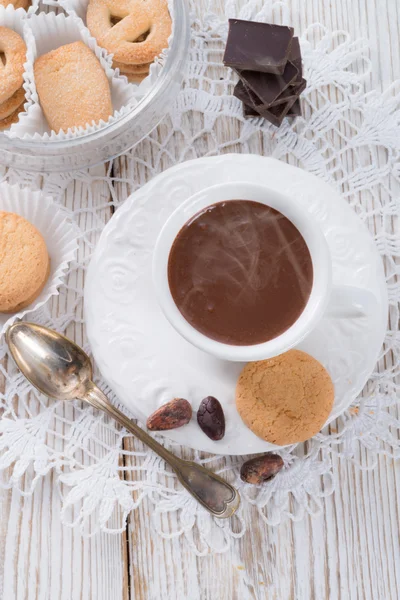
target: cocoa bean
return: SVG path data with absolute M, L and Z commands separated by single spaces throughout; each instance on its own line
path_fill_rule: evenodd
M 147 422 L 147 428 L 152 431 L 160 431 L 178 428 L 189 423 L 192 416 L 192 409 L 190 404 L 186 399 L 180 398 L 175 398 L 175 399 L 163 405 L 148 417 Z
M 209 438 L 215 441 L 222 439 L 225 433 L 225 419 L 222 407 L 219 401 L 215 397 L 209 396 L 201 401 L 197 414 L 197 420 L 200 427 Z
M 249 460 L 244 463 L 241 468 L 240 475 L 242 480 L 248 483 L 255 484 L 260 484 L 271 479 L 281 470 L 284 465 L 282 458 L 278 455 L 273 453 L 268 453 Z

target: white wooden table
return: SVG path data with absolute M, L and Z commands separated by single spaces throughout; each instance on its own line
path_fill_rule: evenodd
M 351 599 L 370 600 L 398 600 L 400 596 L 400 467 L 389 460 L 381 458 L 377 467 L 371 471 L 360 470 L 347 461 L 335 459 L 336 494 L 325 500 L 323 514 L 317 519 L 306 518 L 298 523 L 287 522 L 276 528 L 264 526 L 250 509 L 246 509 L 245 518 L 253 527 L 227 554 L 196 558 L 181 540 L 163 541 L 149 527 L 149 505 L 145 503 L 131 516 L 126 532 L 122 536 L 100 535 L 90 539 L 82 539 L 79 533 L 61 527 L 59 518 L 60 503 L 51 474 L 40 483 L 32 497 L 23 498 L 15 491 L 0 491 L 0 599 L 5 600 L 126 600 L 270 600 Z M 309 24 L 319 21 L 331 29 L 345 29 L 354 37 L 364 36 L 369 40 L 373 69 L 369 86 L 380 90 L 400 77 L 400 4 L 398 0 L 290 0 L 294 28 L 301 33 Z M 371 466 L 371 458 L 365 450 L 359 450 L 363 467 Z M 84 193 L 72 183 L 67 192 L 70 201 L 74 194 Z M 116 161 L 115 169 L 122 166 Z

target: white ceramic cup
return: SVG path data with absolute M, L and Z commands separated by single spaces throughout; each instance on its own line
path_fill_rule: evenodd
M 361 317 L 376 306 L 376 299 L 368 290 L 347 286 L 332 286 L 332 261 L 325 237 L 319 226 L 308 212 L 293 199 L 261 185 L 237 182 L 217 185 L 205 189 L 194 195 L 180 205 L 167 220 L 157 239 L 153 256 L 153 280 L 159 305 L 170 323 L 186 340 L 200 349 L 221 359 L 246 362 L 270 358 L 278 355 L 296 346 L 313 330 L 324 314 L 342 318 Z M 211 339 L 194 328 L 183 316 L 176 305 L 170 291 L 168 280 L 168 262 L 170 250 L 177 235 L 184 225 L 197 213 L 212 204 L 223 201 L 240 199 L 255 201 L 269 206 L 279 211 L 295 225 L 303 237 L 310 252 L 313 268 L 313 285 L 309 299 L 301 315 L 287 330 L 277 337 L 263 343 L 247 346 L 230 345 Z

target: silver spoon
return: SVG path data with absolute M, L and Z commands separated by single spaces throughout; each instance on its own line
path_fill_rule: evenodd
M 92 366 L 89 358 L 83 350 L 69 339 L 54 331 L 32 323 L 16 322 L 7 331 L 6 340 L 14 360 L 21 371 L 34 387 L 47 396 L 64 400 L 81 399 L 108 414 L 165 460 L 174 470 L 183 486 L 192 494 L 197 501 L 216 517 L 225 518 L 232 516 L 239 506 L 240 498 L 238 491 L 217 475 L 196 463 L 178 458 L 166 449 L 109 402 L 106 396 L 92 381 Z

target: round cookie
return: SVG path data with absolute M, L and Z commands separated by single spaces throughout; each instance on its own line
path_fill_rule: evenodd
M 25 99 L 25 90 L 21 87 L 6 101 L 0 104 L 0 120 L 4 120 L 8 117 L 18 109 L 18 112 L 20 112 L 20 107 L 24 105 Z
M 132 65 L 144 65 L 152 62 L 168 45 L 168 39 L 171 34 L 172 23 L 167 0 L 89 0 L 86 18 L 88 28 L 92 36 L 96 38 L 98 44 L 114 55 L 114 60 L 120 63 Z M 113 23 L 114 18 L 119 22 Z
M 269 442 L 282 446 L 307 440 L 320 431 L 329 416 L 334 400 L 334 387 L 330 376 L 324 367 L 313 357 L 299 350 L 291 350 L 283 354 L 268 360 L 248 363 L 241 372 L 236 386 L 236 406 L 243 421 L 255 434 Z
M 13 5 L 15 9 L 22 8 L 26 10 L 29 6 L 29 0 L 0 0 L 0 6 L 4 6 L 5 7 L 9 5 Z
M 27 49 L 24 41 L 21 36 L 14 31 L 4 26 L 0 26 L 0 53 L 3 53 L 5 57 L 5 64 L 0 65 L 1 76 L 0 79 L 0 104 L 6 102 L 23 84 L 24 64 L 26 60 L 26 53 Z
M 48 278 L 50 267 L 50 262 L 45 242 L 39 231 L 30 223 L 22 217 L 13 213 L 0 211 L 0 311 L 5 313 L 16 312 L 29 305 L 41 292 Z
M 151 63 L 140 65 L 132 65 L 121 63 L 113 60 L 113 69 L 119 69 L 121 73 L 126 73 L 138 75 L 144 75 L 142 76 L 148 75 Z
M 0 121 L 0 131 L 1 131 L 8 128 L 13 124 L 18 122 L 20 112 L 23 112 L 24 108 L 24 103 L 22 103 L 15 111 L 5 118 L 1 120 Z

